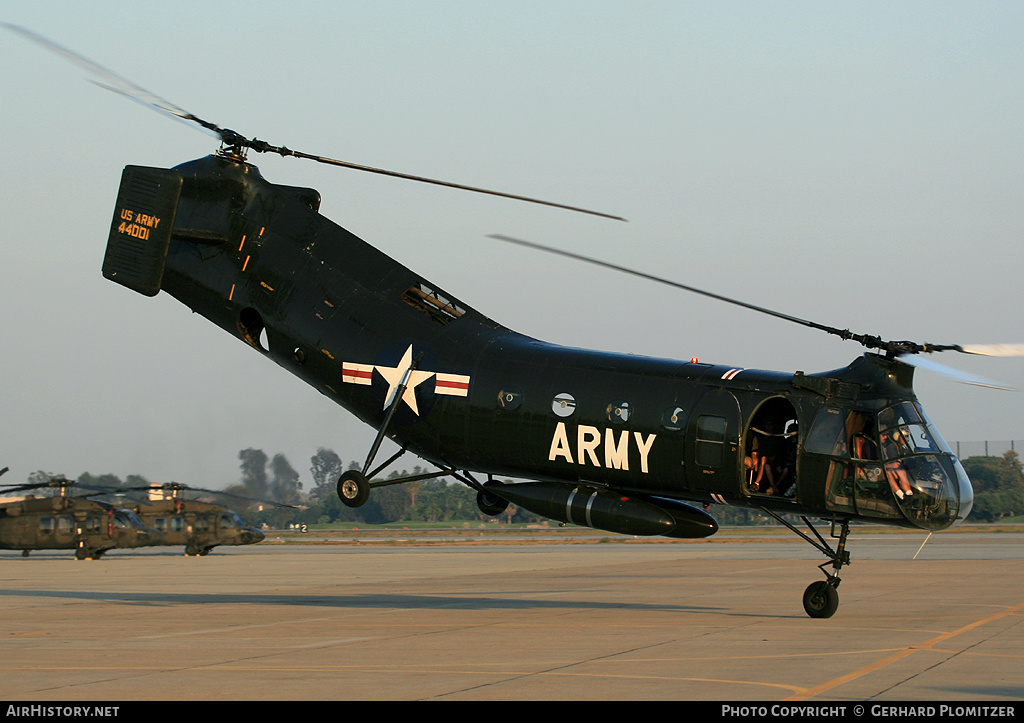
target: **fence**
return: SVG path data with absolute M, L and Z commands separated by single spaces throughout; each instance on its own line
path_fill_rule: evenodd
M 956 441 L 952 446 L 957 458 L 962 459 L 974 456 L 1002 456 L 1006 451 L 1013 450 L 1024 454 L 1024 440 L 1011 440 L 1005 441 L 999 440 L 997 441 Z

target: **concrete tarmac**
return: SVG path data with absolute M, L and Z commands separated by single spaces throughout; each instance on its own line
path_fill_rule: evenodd
M 850 538 L 852 565 L 843 569 L 839 611 L 831 619 L 810 619 L 801 607 L 803 589 L 824 575 L 815 567 L 825 559 L 795 536 L 718 538 L 652 544 L 606 535 L 608 542 L 414 546 L 395 542 L 335 545 L 274 544 L 218 549 L 205 558 L 187 558 L 176 548 L 111 552 L 99 561 L 76 561 L 71 552 L 0 552 L 0 698 L 7 701 L 402 700 L 693 700 L 798 703 L 802 701 L 983 701 L 1006 706 L 1024 698 L 1024 533 L 935 534 L 919 552 L 924 534 L 877 534 L 857 529 Z

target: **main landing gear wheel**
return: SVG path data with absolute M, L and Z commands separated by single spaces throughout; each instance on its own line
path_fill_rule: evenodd
M 370 492 L 369 482 L 363 474 L 356 470 L 349 470 L 341 475 L 337 484 L 337 493 L 340 499 L 346 506 L 354 508 L 362 506 L 368 500 Z
M 839 602 L 838 590 L 830 581 L 817 581 L 808 586 L 803 595 L 803 605 L 806 612 L 811 618 L 829 618 L 836 612 Z

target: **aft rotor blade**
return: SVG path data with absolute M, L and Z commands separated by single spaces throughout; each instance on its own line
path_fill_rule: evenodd
M 0 23 L 8 29 L 32 41 L 78 65 L 99 78 L 100 81 L 91 81 L 97 85 L 129 98 L 160 112 L 195 124 L 219 137 L 223 138 L 225 132 L 232 133 L 221 128 L 192 114 L 83 56 L 26 28 L 8 23 Z
M 270 152 L 277 153 L 283 156 L 291 156 L 311 160 L 325 164 L 369 172 L 381 175 L 431 184 L 461 190 L 469 191 L 568 210 L 615 220 L 626 221 L 623 217 L 577 207 L 499 191 L 492 190 L 377 168 L 340 160 L 307 154 L 282 147 L 273 147 L 268 145 L 261 147 L 262 142 L 254 141 L 250 147 L 259 152 Z
M 282 156 L 292 156 L 330 165 L 364 171 L 396 178 L 420 182 L 558 208 L 616 220 L 626 221 L 622 217 L 569 205 L 403 173 L 295 151 L 282 146 L 275 146 L 256 138 L 248 139 L 236 132 L 200 118 L 85 57 L 25 28 L 7 23 L 0 23 L 9 29 L 66 58 L 100 78 L 95 84 L 170 116 L 194 124 L 220 138 L 225 145 L 241 148 L 249 148 L 260 153 L 276 153 Z

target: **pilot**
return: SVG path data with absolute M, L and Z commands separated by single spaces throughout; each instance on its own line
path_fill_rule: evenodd
M 900 500 L 914 494 L 907 471 L 897 457 L 909 451 L 909 447 L 906 440 L 904 432 L 900 429 L 896 428 L 880 435 L 884 456 L 892 459 L 884 464 L 885 472 L 894 495 Z

